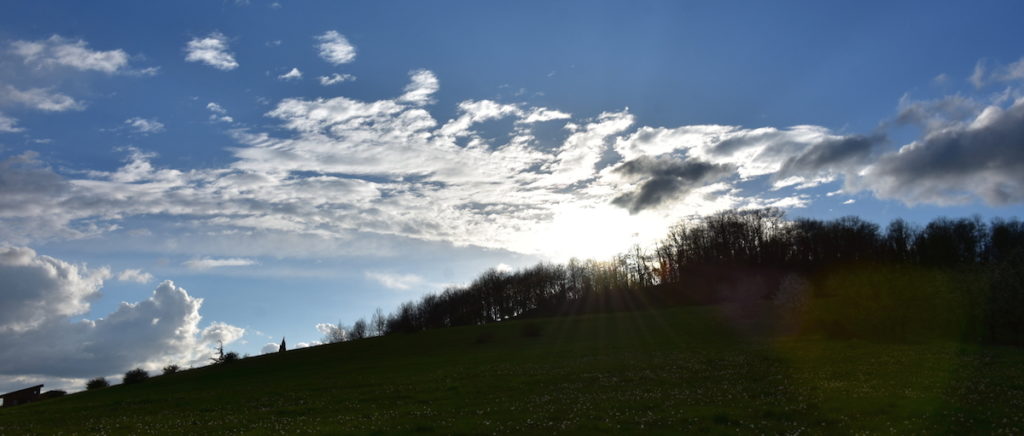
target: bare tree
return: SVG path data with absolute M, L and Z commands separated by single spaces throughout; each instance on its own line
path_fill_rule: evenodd
M 384 313 L 382 309 L 378 307 L 373 314 L 370 321 L 371 334 L 375 336 L 382 336 L 385 332 L 387 321 L 387 317 Z
M 339 343 L 348 340 L 349 334 L 349 328 L 339 321 L 336 325 L 327 325 L 325 328 L 324 337 L 322 338 L 322 342 L 327 343 Z
M 353 325 L 350 331 L 349 339 L 354 340 L 366 338 L 368 335 L 368 324 L 365 319 L 361 318 L 353 324 Z

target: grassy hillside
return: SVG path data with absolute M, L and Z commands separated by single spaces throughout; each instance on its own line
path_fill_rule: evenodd
M 947 343 L 892 344 L 818 339 L 771 339 L 746 336 L 720 307 L 703 307 L 519 321 L 384 337 L 268 355 L 151 379 L 141 384 L 108 388 L 0 411 L 0 434 L 62 433 L 67 434 L 235 433 L 258 434 L 301 433 L 551 433 L 634 432 L 793 433 L 806 432 L 839 434 L 860 431 L 888 433 L 1023 433 L 1024 424 L 1024 353 L 1020 349 L 971 347 Z

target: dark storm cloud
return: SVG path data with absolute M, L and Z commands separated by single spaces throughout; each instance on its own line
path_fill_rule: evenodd
M 825 171 L 833 171 L 847 169 L 852 165 L 863 164 L 868 158 L 873 148 L 885 141 L 884 136 L 878 135 L 868 136 L 854 135 L 835 139 L 830 139 L 815 144 L 808 148 L 802 153 L 786 160 L 777 174 L 778 177 L 797 176 L 812 176 Z
M 735 166 L 726 164 L 714 164 L 702 161 L 690 160 L 685 161 L 674 157 L 655 158 L 644 156 L 624 163 L 613 170 L 624 177 L 642 182 L 638 190 L 620 195 L 611 202 L 615 205 L 627 209 L 633 214 L 658 205 L 669 199 L 685 195 L 694 189 L 729 175 L 736 170 Z
M 1024 100 L 1020 100 L 1012 106 L 1004 110 L 993 106 L 988 108 L 970 125 L 938 130 L 898 152 L 882 156 L 859 183 L 883 198 L 896 198 L 910 204 L 924 203 L 949 204 L 965 203 L 979 197 L 992 206 L 1024 202 Z

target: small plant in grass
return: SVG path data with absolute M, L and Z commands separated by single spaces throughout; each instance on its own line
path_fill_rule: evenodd
M 105 378 L 101 377 L 97 377 L 88 381 L 86 384 L 86 390 L 94 390 L 104 388 L 109 386 L 109 382 Z
M 126 372 L 123 378 L 123 384 L 131 384 L 143 382 L 149 378 L 148 372 L 140 368 L 136 368 Z

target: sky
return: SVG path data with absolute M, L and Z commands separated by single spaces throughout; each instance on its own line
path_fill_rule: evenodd
M 305 2 L 252 0 L 153 2 L 7 2 L 0 6 L 0 392 L 44 382 L 48 388 L 80 390 L 88 377 L 121 375 L 130 368 L 204 365 L 218 343 L 242 354 L 258 355 L 286 338 L 291 347 L 317 344 L 326 323 L 349 322 L 454 284 L 465 284 L 487 268 L 510 269 L 573 257 L 607 259 L 635 244 L 650 247 L 680 220 L 728 209 L 780 206 L 791 217 L 835 218 L 853 214 L 883 225 L 898 216 L 920 224 L 938 216 L 1018 217 L 1024 209 L 1024 4 L 1017 2 L 732 2 L 451 1 Z

